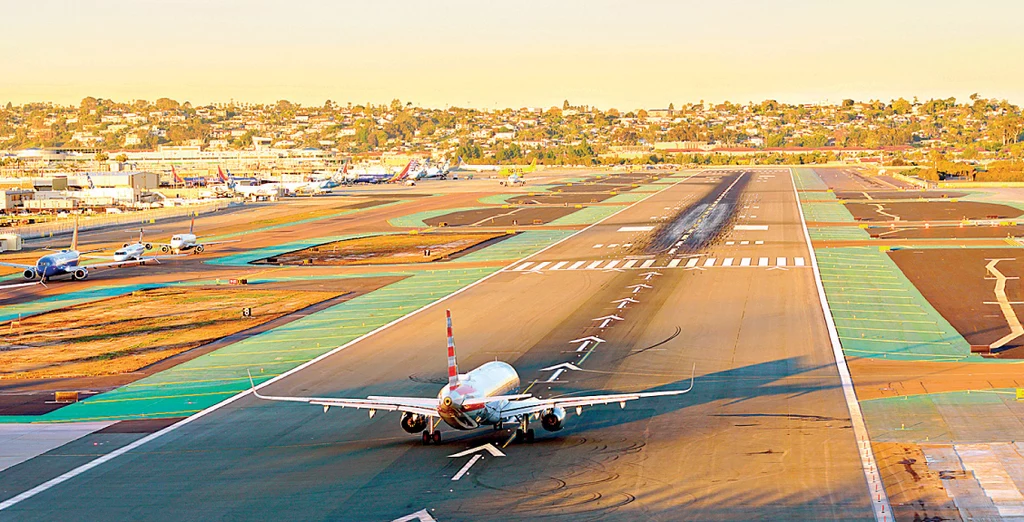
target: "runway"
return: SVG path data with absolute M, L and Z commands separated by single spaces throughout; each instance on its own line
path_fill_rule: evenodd
M 796 265 L 795 259 L 809 259 L 790 173 L 785 168 L 698 174 L 675 184 L 529 259 L 542 267 L 510 268 L 263 389 L 273 395 L 349 396 L 384 395 L 435 396 L 445 377 L 444 308 L 452 309 L 460 367 L 464 371 L 496 358 L 513 364 L 530 392 L 540 396 L 686 388 L 694 364 L 697 376 L 692 394 L 589 408 L 568 415 L 562 432 L 539 432 L 536 443 L 508 442 L 508 431 L 444 432 L 444 444 L 425 446 L 398 426 L 398 414 L 364 412 L 265 402 L 249 395 L 3 511 L 4 520 L 209 519 L 395 520 L 423 510 L 436 521 L 529 519 L 648 520 L 873 520 L 869 496 L 811 270 Z M 738 180 L 726 211 L 703 228 L 673 218 Z M 486 455 L 461 475 L 470 458 L 448 456 L 490 442 L 506 456 Z M 665 236 L 680 242 L 689 229 L 710 234 L 669 255 Z M 772 259 L 772 264 L 736 270 L 722 268 L 725 258 L 738 268 L 744 259 Z M 567 270 L 570 261 L 601 262 L 595 269 Z M 651 244 L 648 251 L 623 250 L 624 243 Z M 704 261 L 670 263 L 684 254 Z M 608 262 L 637 260 L 628 270 Z M 544 370 L 568 362 L 578 369 Z M 667 231 L 656 243 L 650 236 L 656 229 Z M 661 222 L 686 224 L 659 229 Z

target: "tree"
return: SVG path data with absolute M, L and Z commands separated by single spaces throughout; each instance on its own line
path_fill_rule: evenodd
M 670 111 L 674 111 L 674 104 L 672 103 L 671 102 L 668 106 L 668 110 Z
M 567 110 L 571 107 L 569 102 L 566 98 L 566 100 L 564 100 L 562 108 L 563 110 Z
M 98 151 L 95 156 L 95 160 L 99 162 L 104 162 L 109 160 L 109 154 L 103 151 Z
M 115 158 L 117 162 L 121 163 L 125 163 L 128 161 L 128 157 L 126 153 L 122 153 L 118 155 Z
M 155 103 L 156 109 L 162 111 L 175 110 L 179 108 L 179 103 L 173 99 L 165 98 L 158 98 Z

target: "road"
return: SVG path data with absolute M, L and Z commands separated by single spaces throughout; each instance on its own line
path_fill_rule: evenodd
M 687 395 L 585 409 L 580 417 L 571 411 L 561 432 L 539 432 L 536 443 L 508 443 L 508 431 L 444 432 L 444 444 L 425 446 L 399 428 L 397 414 L 359 412 L 259 401 L 249 395 L 4 511 L 11 520 L 230 519 L 391 520 L 425 509 L 436 520 L 572 519 L 577 520 L 872 519 L 869 498 L 811 270 L 801 261 L 809 258 L 788 170 L 699 175 L 673 186 L 533 257 L 533 268 L 505 271 L 263 389 L 268 394 L 333 396 L 398 395 L 435 396 L 445 377 L 444 308 L 452 309 L 460 368 L 464 371 L 496 358 L 514 364 L 531 393 L 542 395 L 686 388 L 694 364 L 697 376 L 694 391 Z M 654 260 L 649 269 L 569 270 L 576 262 L 628 262 L 615 246 L 652 231 L 643 230 L 686 209 L 725 184 L 747 178 L 726 193 L 731 216 L 708 223 L 722 232 L 695 246 L 698 263 L 659 251 L 633 260 Z M 506 457 L 485 456 L 457 481 L 451 480 L 470 459 L 447 456 L 486 443 L 505 448 Z M 554 375 L 545 368 L 565 362 L 581 367 Z M 580 338 L 602 338 L 578 352 Z

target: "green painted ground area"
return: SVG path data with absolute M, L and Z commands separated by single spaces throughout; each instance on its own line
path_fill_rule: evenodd
M 564 185 L 556 184 L 540 184 L 536 185 L 528 185 L 529 192 L 548 192 L 554 188 L 562 187 Z
M 13 416 L 0 418 L 0 422 L 51 422 L 169 417 L 191 415 L 249 387 L 245 371 L 249 368 L 258 380 L 265 380 L 290 369 L 471 283 L 499 269 L 487 268 L 439 270 L 407 273 L 410 277 L 380 289 L 205 355 L 113 391 L 98 395 L 42 416 Z
M 206 264 L 221 266 L 246 266 L 251 262 L 297 250 L 303 249 L 322 244 L 351 239 L 381 235 L 385 235 L 387 233 L 374 233 L 351 234 L 336 236 L 329 236 L 305 239 L 282 244 L 248 251 L 232 255 L 211 259 Z
M 653 181 L 654 184 L 673 184 L 677 182 L 679 180 L 673 178 L 677 176 L 673 176 L 671 177 L 661 178 Z
M 871 439 L 876 442 L 944 443 L 975 443 L 1020 441 L 1024 435 L 1024 402 L 1016 401 L 1013 388 L 969 392 L 963 391 L 910 396 L 902 396 L 860 401 L 862 410 L 867 419 Z
M 803 211 L 806 221 L 811 222 L 855 222 L 853 217 L 843 204 L 835 202 L 810 201 L 802 204 Z
M 637 187 L 632 189 L 630 192 L 657 192 L 664 189 L 665 187 L 659 184 L 642 184 Z
M 476 210 L 482 209 L 491 207 L 460 207 L 458 208 L 438 209 L 419 212 L 389 219 L 388 222 L 391 226 L 398 227 L 405 227 L 424 228 L 428 227 L 424 220 L 458 212 Z
M 824 191 L 829 188 L 811 168 L 800 167 L 796 168 L 792 168 L 795 183 L 798 190 L 805 191 Z
M 647 193 L 638 192 L 634 192 L 624 193 L 616 195 L 601 202 L 602 203 L 630 203 L 635 202 L 647 197 Z M 675 179 L 670 182 L 675 183 Z
M 515 236 L 456 259 L 457 262 L 479 262 L 513 260 L 529 255 L 541 249 L 574 233 L 572 230 L 533 230 L 519 233 Z
M 819 202 L 836 201 L 837 198 L 833 192 L 807 192 L 801 191 L 797 193 L 802 203 L 803 202 L 813 202 L 817 201 Z
M 969 344 L 925 299 L 887 254 L 874 248 L 857 247 L 815 249 L 822 280 L 845 353 L 849 356 L 911 360 L 948 361 L 981 361 L 982 357 L 971 354 Z
M 512 193 L 510 194 L 496 194 L 479 198 L 478 201 L 485 204 L 494 205 L 498 205 L 509 204 L 508 200 L 512 198 L 520 196 L 524 194 L 516 193 Z
M 835 226 L 833 227 L 808 227 L 809 234 L 812 240 L 864 240 L 871 239 L 870 235 L 864 228 L 849 226 Z
M 314 217 L 295 221 L 291 221 L 237 232 L 208 237 L 202 236 L 203 241 L 216 241 L 233 238 L 244 235 L 274 230 L 286 227 L 311 223 L 372 209 L 379 209 L 407 202 L 409 200 L 399 200 L 375 206 L 355 209 L 345 209 L 327 215 Z
M 551 225 L 579 225 L 592 224 L 605 218 L 626 207 L 626 205 L 607 205 L 605 206 L 589 206 L 570 214 L 557 219 L 549 223 Z

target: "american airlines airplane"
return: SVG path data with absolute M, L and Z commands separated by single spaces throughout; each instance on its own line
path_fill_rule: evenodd
M 422 433 L 422 444 L 439 443 L 442 438 L 433 420 L 437 417 L 456 430 L 471 430 L 488 424 L 499 430 L 506 423 L 519 424 L 514 438 L 533 442 L 534 432 L 529 426 L 530 418 L 539 418 L 543 428 L 548 431 L 560 431 L 568 408 L 574 408 L 578 416 L 584 406 L 618 403 L 623 409 L 627 401 L 647 398 L 680 395 L 693 390 L 694 373 L 688 388 L 684 390 L 579 396 L 568 396 L 544 399 L 519 392 L 520 380 L 514 368 L 505 362 L 495 361 L 486 363 L 463 375 L 458 372 L 452 328 L 451 312 L 447 309 L 448 384 L 440 390 L 436 398 L 370 396 L 365 399 L 265 396 L 258 392 L 250 374 L 250 381 L 254 395 L 263 400 L 297 402 L 322 406 L 325 413 L 332 407 L 368 409 L 371 418 L 377 410 L 402 412 L 401 428 L 409 434 Z

